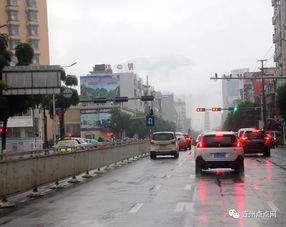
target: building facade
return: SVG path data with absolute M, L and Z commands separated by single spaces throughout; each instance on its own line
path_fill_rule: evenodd
M 49 65 L 50 61 L 49 56 L 49 49 L 48 28 L 47 9 L 47 5 L 46 0 L 0 0 L 0 25 L 7 25 L 1 28 L 1 32 L 9 34 L 9 48 L 14 54 L 14 50 L 18 43 L 23 42 L 30 43 L 30 44 L 34 50 L 34 55 L 33 64 Z
M 272 5 L 274 9 L 274 14 L 272 19 L 272 23 L 274 26 L 273 43 L 275 44 L 275 48 L 274 61 L 276 65 L 276 69 L 275 76 L 286 76 L 286 0 L 272 0 Z M 286 82 L 284 81 L 286 80 L 278 80 L 277 84 L 279 86 Z

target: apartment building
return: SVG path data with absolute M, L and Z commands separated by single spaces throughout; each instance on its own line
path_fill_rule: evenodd
M 34 55 L 33 64 L 49 65 L 49 51 L 48 30 L 47 7 L 46 0 L 0 0 L 0 26 L 3 26 L 0 31 L 2 33 L 7 33 L 9 36 L 9 48 L 13 53 L 15 48 L 19 42 L 25 42 L 30 43 L 34 50 Z
M 275 44 L 275 48 L 274 61 L 276 64 L 276 70 L 275 75 L 278 76 L 286 76 L 286 0 L 272 0 L 272 5 L 274 8 L 274 14 L 272 19 L 272 23 L 274 26 L 273 43 Z M 285 83 L 285 80 L 278 80 L 277 84 L 279 86 Z

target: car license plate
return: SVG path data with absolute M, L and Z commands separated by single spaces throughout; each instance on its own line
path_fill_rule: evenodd
M 224 158 L 227 156 L 223 153 L 216 153 L 212 155 L 214 156 L 212 157 L 217 158 Z
M 166 147 L 166 144 L 160 144 L 160 147 Z

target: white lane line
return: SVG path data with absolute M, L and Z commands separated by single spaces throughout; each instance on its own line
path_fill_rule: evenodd
M 175 212 L 192 212 L 193 210 L 193 204 L 190 202 L 181 202 L 177 203 L 175 210 Z
M 185 188 L 185 190 L 191 190 L 192 189 L 192 185 L 186 185 Z
M 144 204 L 145 203 L 139 203 L 135 204 L 130 210 L 129 213 L 137 213 Z
M 158 191 L 160 189 L 161 185 L 158 185 L 154 187 L 153 190 L 154 191 Z
M 276 211 L 277 213 L 279 211 L 278 207 L 271 201 L 268 201 L 267 203 L 269 207 L 270 207 L 272 211 Z

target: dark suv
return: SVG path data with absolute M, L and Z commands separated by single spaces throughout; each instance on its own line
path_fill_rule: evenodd
M 244 132 L 240 138 L 240 140 L 242 143 L 244 150 L 244 152 L 245 154 L 250 153 L 263 153 L 264 156 L 268 157 L 270 156 L 271 138 L 268 136 L 267 135 L 265 131 L 261 130 L 246 130 L 248 131 L 244 131 Z

